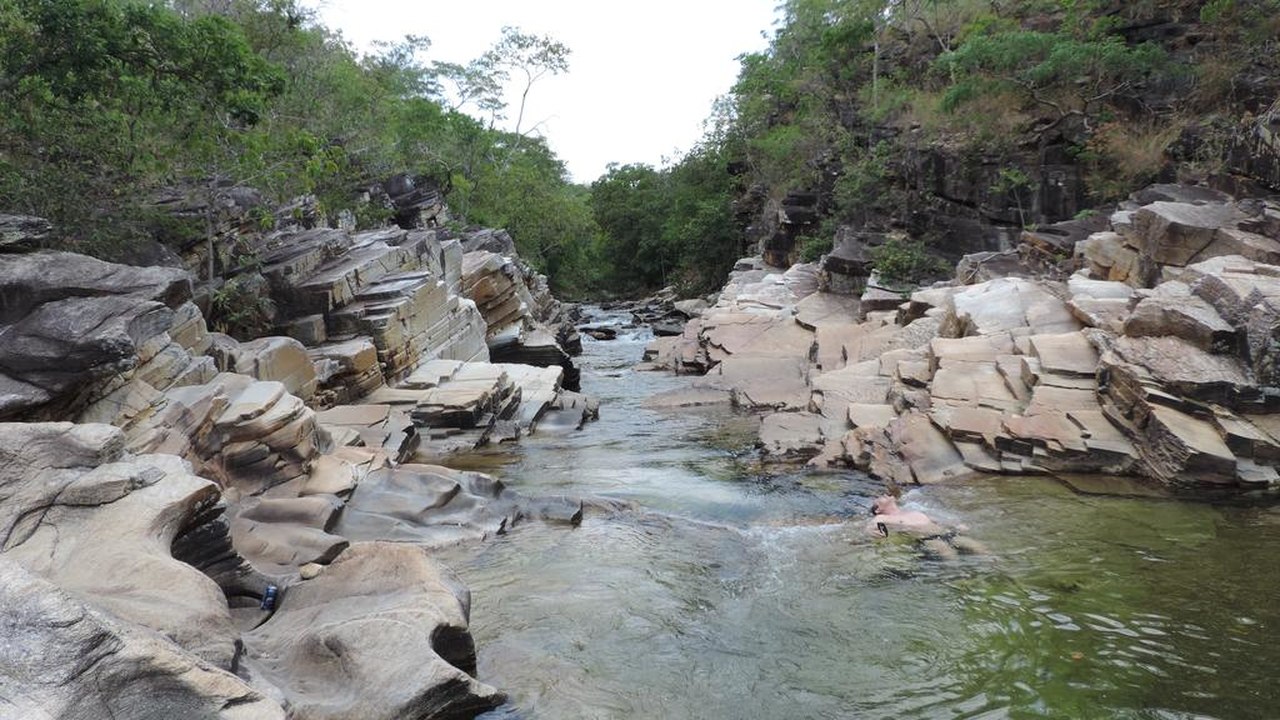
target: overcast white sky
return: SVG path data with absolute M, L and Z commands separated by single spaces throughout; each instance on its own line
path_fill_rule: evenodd
M 714 99 L 728 90 L 736 78 L 739 54 L 763 49 L 768 44 L 762 33 L 772 34 L 775 0 L 650 0 L 626 2 L 608 0 L 304 0 L 319 11 L 321 21 L 364 50 L 374 40 L 398 40 L 406 34 L 426 35 L 433 41 L 428 58 L 463 63 L 481 54 L 497 39 L 504 24 L 516 26 L 526 32 L 552 36 L 572 49 L 569 74 L 541 79 L 531 92 L 525 126 L 542 121 L 541 131 L 578 182 L 589 183 L 603 173 L 607 162 L 662 164 L 663 158 L 675 159 L 698 140 Z

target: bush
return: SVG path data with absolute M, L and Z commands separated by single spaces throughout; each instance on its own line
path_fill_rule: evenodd
M 905 236 L 891 236 L 882 245 L 872 248 L 870 252 L 875 269 L 882 281 L 892 283 L 915 284 L 949 272 L 950 266 L 943 259 L 929 253 L 925 245 L 921 240 L 909 238 Z
M 796 238 L 796 246 L 798 251 L 799 258 L 801 262 L 815 262 L 832 249 L 832 243 L 823 237 L 817 236 L 807 236 L 803 235 Z

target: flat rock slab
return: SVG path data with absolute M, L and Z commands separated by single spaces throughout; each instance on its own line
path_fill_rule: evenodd
M 929 415 L 934 424 L 945 431 L 953 441 L 958 441 L 984 443 L 988 446 L 994 446 L 997 437 L 1003 433 L 1003 419 L 1007 416 L 1002 412 L 991 408 L 940 404 L 934 406 Z
M 734 356 L 726 359 L 718 367 L 714 380 L 731 389 L 736 403 L 741 406 L 750 408 L 801 409 L 808 405 L 810 390 L 806 382 L 805 374 L 807 362 L 788 357 Z
M 645 399 L 643 407 L 658 409 L 672 409 L 707 406 L 722 405 L 729 406 L 732 396 L 729 390 L 711 386 L 695 386 L 670 390 L 655 394 Z
M 1096 374 L 1099 358 L 1097 351 L 1085 335 L 1079 332 L 1045 335 L 1033 335 L 1029 339 L 1034 355 L 1039 359 L 1042 370 L 1046 372 L 1071 376 L 1092 377 Z
M 854 428 L 873 427 L 885 427 L 893 420 L 897 418 L 898 414 L 891 405 L 883 404 L 855 403 L 850 402 L 847 408 L 846 414 L 850 427 Z
M 935 369 L 943 366 L 950 362 L 956 363 L 995 362 L 998 358 L 1015 352 L 1015 346 L 1008 333 L 999 333 L 991 335 L 956 338 L 935 338 L 929 342 L 929 359 Z
M 807 330 L 815 330 L 821 326 L 831 324 L 847 324 L 857 322 L 860 315 L 860 304 L 857 298 L 849 296 L 822 292 L 817 292 L 806 297 L 798 303 L 795 309 L 795 321 Z
M 912 413 L 899 419 L 895 430 L 901 454 L 908 465 L 916 482 L 923 485 L 967 476 L 972 472 L 965 463 L 963 457 L 952 443 L 925 415 Z
M 986 407 L 1001 410 L 1017 410 L 1023 405 L 1009 389 L 995 362 L 956 362 L 941 368 L 935 373 L 930 389 L 931 395 L 935 401 L 955 405 L 961 404 Z
M 776 460 L 797 461 L 807 460 L 819 454 L 823 448 L 824 440 L 822 429 L 824 420 L 821 415 L 800 412 L 771 413 L 764 417 L 759 432 L 759 444 L 767 458 Z
M 952 335 L 990 335 L 1002 332 L 1014 332 L 1020 334 L 1058 333 L 1078 330 L 1081 326 L 1059 296 L 1050 290 L 1051 284 L 1044 281 L 1033 281 L 1020 278 L 1001 278 L 969 287 L 951 298 L 951 315 Z
M 1099 404 L 1096 389 L 1087 388 L 1066 388 L 1046 383 L 1039 383 L 1032 391 L 1032 398 L 1025 410 L 1025 415 L 1034 415 L 1043 413 L 1064 412 L 1079 410 L 1098 410 Z

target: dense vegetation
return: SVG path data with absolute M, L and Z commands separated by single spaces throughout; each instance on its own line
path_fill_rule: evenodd
M 513 83 L 527 96 L 542 76 L 569 71 L 570 49 L 551 39 L 507 29 L 486 54 L 466 64 L 430 61 L 428 39 L 412 36 L 361 55 L 292 0 L 9 0 L 0 4 L 0 210 L 47 216 L 61 229 L 61 245 L 124 258 L 144 239 L 166 235 L 154 201 L 164 189 L 208 198 L 231 187 L 255 187 L 277 205 L 310 192 L 330 222 L 346 209 L 365 227 L 385 222 L 391 213 L 361 191 L 398 172 L 431 178 L 444 189 L 456 223 L 507 227 L 524 255 L 567 294 L 638 292 L 674 283 L 689 292 L 711 290 L 752 242 L 775 240 L 792 259 L 821 256 L 840 225 L 883 234 L 896 245 L 878 254 L 904 268 L 934 267 L 927 254 L 966 252 L 987 227 L 1019 228 L 1070 218 L 1158 177 L 1203 176 L 1221 169 L 1223 139 L 1241 117 L 1274 101 L 1280 82 L 1280 0 L 1121 3 L 1102 0 L 784 0 L 769 48 L 742 56 L 739 82 L 718 104 L 702 142 L 669 167 L 615 166 L 588 187 L 569 183 L 564 166 L 502 91 Z M 780 237 L 779 210 L 794 193 L 813 199 L 814 222 Z
M 937 267 L 921 250 L 955 257 L 993 243 L 1000 230 L 1065 220 L 1106 204 L 1155 179 L 1197 179 L 1222 170 L 1226 138 L 1241 119 L 1275 101 L 1280 83 L 1280 2 L 1265 0 L 1124 3 L 1105 0 L 785 0 L 769 48 L 742 56 L 740 78 L 713 121 L 716 129 L 701 147 L 668 172 L 622 167 L 600 182 L 608 187 L 635 186 L 627 211 L 648 215 L 647 224 L 608 222 L 627 213 L 603 206 L 599 183 L 595 208 L 613 256 L 629 258 L 647 283 L 656 284 L 667 267 L 704 268 L 707 246 L 670 233 L 681 222 L 641 209 L 654 204 L 655 189 L 669 183 L 687 162 L 719 157 L 721 178 L 705 180 L 708 201 L 728 187 L 736 187 L 737 213 L 720 215 L 724 237 L 744 230 L 749 241 L 774 239 L 794 259 L 814 259 L 830 247 L 837 227 L 845 225 L 889 238 L 883 265 L 907 275 Z M 818 221 L 788 235 L 778 228 L 777 213 L 792 192 L 815 198 Z M 715 245 L 719 251 L 737 251 L 732 242 Z M 624 202 L 614 191 L 609 203 Z
M 0 210 L 49 217 L 60 230 L 60 245 L 110 257 L 129 257 L 165 220 L 152 202 L 163 189 L 210 196 L 237 186 L 257 188 L 278 204 L 309 193 L 318 197 L 321 214 L 331 220 L 347 209 L 365 226 L 386 221 L 388 208 L 363 202 L 360 190 L 401 171 L 429 177 L 446 189 L 454 218 L 460 223 L 507 227 L 518 240 L 524 256 L 559 278 L 586 278 L 585 259 L 597 233 L 584 188 L 569 184 L 563 163 L 527 128 L 522 107 L 506 108 L 502 98 L 509 82 L 528 94 L 542 75 L 567 71 L 570 50 L 554 40 L 507 29 L 486 54 L 466 64 L 426 61 L 427 39 L 411 36 L 362 56 L 293 0 L 172 0 L 166 3 L 125 0 L 9 0 L 0 4 Z M 515 113 L 515 125 L 500 122 Z

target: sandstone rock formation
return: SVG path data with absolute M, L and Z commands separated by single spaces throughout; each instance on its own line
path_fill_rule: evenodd
M 420 457 L 442 457 L 537 430 L 580 426 L 597 412 L 594 402 L 563 388 L 568 358 L 547 324 L 562 312 L 540 279 L 522 266 L 506 290 L 521 297 L 517 323 L 532 354 L 554 348 L 549 367 L 487 363 L 489 326 L 472 301 L 462 296 L 462 244 L 427 231 L 386 230 L 355 235 L 343 230 L 297 228 L 252 238 L 264 261 L 262 287 L 288 336 L 240 341 L 209 330 L 185 270 L 125 267 L 65 253 L 0 254 L 0 419 L 29 421 L 0 424 L 0 570 L 8 616 L 0 634 L 0 697 L 24 717 L 468 717 L 502 702 L 502 694 L 476 680 L 465 587 L 425 556 L 423 548 L 504 534 L 523 521 L 580 522 L 581 503 L 564 498 L 526 499 L 489 476 L 403 462 Z
M 857 467 L 898 483 L 928 483 L 979 473 L 1096 473 L 1140 475 L 1173 486 L 1250 488 L 1280 483 L 1280 414 L 1275 338 L 1280 336 L 1280 226 L 1267 221 L 1279 206 L 1268 200 L 1237 201 L 1215 190 L 1182 186 L 1152 186 L 1112 216 L 1109 228 L 1081 237 L 1074 248 L 1082 269 L 1065 281 L 1038 276 L 1021 262 L 1017 276 L 983 279 L 982 273 L 965 272 L 959 282 L 919 290 L 907 297 L 873 292 L 874 280 L 859 299 L 808 290 L 806 265 L 783 271 L 742 260 L 716 305 L 688 324 L 680 337 L 656 339 L 645 355 L 651 366 L 702 374 L 687 393 L 655 399 L 655 406 L 678 406 L 719 400 L 764 413 L 759 443 L 766 458 Z M 1067 243 L 1083 234 L 1083 227 L 1058 236 L 1034 238 L 1029 243 Z

